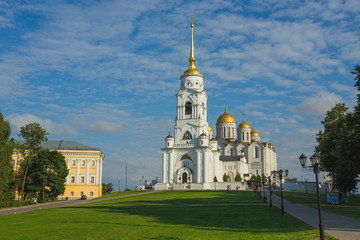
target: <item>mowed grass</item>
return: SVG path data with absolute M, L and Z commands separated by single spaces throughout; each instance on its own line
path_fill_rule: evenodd
M 350 201 L 350 205 L 331 205 L 327 203 L 327 197 L 326 193 L 322 193 L 320 196 L 321 208 L 323 211 L 327 211 L 336 214 L 360 220 L 360 198 L 352 196 L 344 197 Z M 317 208 L 317 197 L 316 193 L 310 193 L 288 192 L 283 192 L 283 197 L 287 200 L 296 203 L 302 203 L 307 205 L 313 208 Z M 277 192 L 276 195 L 280 196 L 280 192 Z
M 97 199 L 102 199 L 115 197 L 122 196 L 130 195 L 143 192 L 145 191 L 119 191 L 117 192 L 113 192 L 109 194 L 101 196 L 102 197 L 94 198 Z
M 260 204 L 261 199 L 256 196 L 254 192 L 240 192 L 159 192 L 148 195 L 138 196 L 102 201 L 79 206 L 47 209 L 20 214 L 3 216 L 0 217 L 0 239 L 318 239 L 318 231 L 287 214 L 282 217 L 278 208 Z M 243 203 L 244 205 L 236 206 L 232 205 L 226 206 L 215 204 L 236 204 Z

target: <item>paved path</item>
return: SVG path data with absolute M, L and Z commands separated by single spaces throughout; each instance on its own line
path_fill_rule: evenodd
M 141 195 L 150 194 L 154 193 L 154 191 L 148 191 L 150 192 L 145 192 L 133 194 L 114 197 L 97 199 L 91 200 L 77 200 L 59 201 L 47 203 L 33 205 L 18 207 L 9 208 L 1 209 L 0 212 L 0 216 L 5 215 L 22 213 L 41 209 L 53 208 L 56 207 L 73 206 L 80 205 L 88 203 L 92 203 L 107 200 L 121 198 L 122 198 Z
M 355 240 L 360 239 L 360 221 L 340 215 L 334 214 L 328 212 L 322 211 L 322 219 L 324 227 L 325 232 L 339 239 L 344 240 Z M 318 229 L 319 225 L 318 210 L 307 206 L 290 202 L 284 199 L 284 210 L 288 213 L 312 226 Z M 274 206 L 281 208 L 281 198 L 272 193 L 272 201 Z M 266 197 L 269 202 L 269 192 L 266 191 Z

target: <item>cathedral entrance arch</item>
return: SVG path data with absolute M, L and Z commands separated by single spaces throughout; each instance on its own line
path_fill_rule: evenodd
M 228 173 L 229 179 L 228 177 L 228 181 L 233 182 L 235 182 L 234 175 L 235 174 L 231 171 L 229 171 Z
M 192 182 L 193 180 L 193 172 L 190 168 L 186 167 L 181 167 L 177 172 L 177 176 L 176 183 L 183 184 L 188 184 Z
M 187 183 L 187 179 L 188 181 L 187 177 L 188 179 L 187 174 L 185 171 L 182 175 L 182 181 L 183 185 L 185 183 Z

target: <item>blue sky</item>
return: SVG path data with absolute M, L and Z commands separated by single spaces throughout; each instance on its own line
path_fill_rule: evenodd
M 277 148 L 279 168 L 290 170 L 290 177 L 313 176 L 300 169 L 297 157 L 303 152 L 310 156 L 315 144 L 315 135 L 322 127 L 320 123 L 326 111 L 338 102 L 344 102 L 351 108 L 355 105 L 356 94 L 353 77 L 350 73 L 360 58 L 360 2 L 356 0 L 342 1 L 220 1 L 156 1 L 0 1 L 0 111 L 11 124 L 14 138 L 21 126 L 36 121 L 42 124 L 50 133 L 49 140 L 71 140 L 102 149 L 106 156 L 103 167 L 103 182 L 119 180 L 124 188 L 124 168 L 128 165 L 129 186 L 135 186 L 142 175 L 147 179 L 161 178 L 161 158 L 160 149 L 169 130 L 173 130 L 176 108 L 175 92 L 180 88 L 179 77 L 188 67 L 191 16 L 194 16 L 194 31 L 196 66 L 205 77 L 205 89 L 208 95 L 208 113 L 210 126 L 214 127 L 218 116 L 223 113 L 225 100 L 229 111 L 240 124 L 243 111 L 249 124 L 253 122 L 263 141 L 270 141 Z

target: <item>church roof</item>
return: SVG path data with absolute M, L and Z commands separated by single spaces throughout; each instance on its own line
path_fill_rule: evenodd
M 43 149 L 56 150 L 99 150 L 99 149 L 87 146 L 78 142 L 73 141 L 55 140 L 51 140 L 47 141 L 43 141 L 41 142 L 41 146 Z M 24 143 L 25 141 L 23 140 L 19 140 L 20 144 Z

